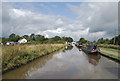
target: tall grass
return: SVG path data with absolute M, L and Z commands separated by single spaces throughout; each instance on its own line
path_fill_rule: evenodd
M 28 62 L 33 60 L 41 56 L 43 56 L 59 49 L 65 46 L 62 44 L 44 44 L 42 45 L 23 45 L 9 46 L 3 46 L 2 49 L 2 70 L 3 72 L 8 70 L 11 69 L 12 69 L 21 65 L 28 63 Z

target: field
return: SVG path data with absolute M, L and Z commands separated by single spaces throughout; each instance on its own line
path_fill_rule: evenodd
M 35 59 L 45 55 L 51 53 L 64 47 L 66 45 L 62 44 L 43 44 L 39 45 L 24 45 L 8 46 L 3 46 L 2 49 L 2 71 L 4 72 L 8 70 L 13 69 L 22 65 L 26 64 L 31 61 Z

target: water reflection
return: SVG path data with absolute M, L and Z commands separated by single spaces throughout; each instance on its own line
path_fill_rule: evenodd
M 81 47 L 79 47 L 75 46 L 77 47 L 79 51 L 82 51 Z
M 65 52 L 69 50 L 72 50 L 73 48 L 73 46 L 66 46 L 64 50 L 62 51 Z
M 96 66 L 98 64 L 101 57 L 100 55 L 94 55 L 88 54 L 88 59 L 89 63 L 90 63 Z
M 93 55 L 87 54 L 82 51 L 80 51 L 74 46 L 67 46 L 66 48 L 59 51 L 53 54 L 48 55 L 34 61 L 22 67 L 7 73 L 3 75 L 3 78 L 6 79 L 116 79 L 117 77 L 112 72 L 108 72 L 110 71 L 105 68 L 117 68 L 117 64 L 115 62 L 111 62 L 110 60 L 103 57 L 99 55 Z M 112 69 L 116 74 L 118 73 Z
M 88 58 L 88 62 L 94 65 L 94 66 L 98 65 L 99 61 L 101 57 L 101 55 L 98 55 L 86 54 Z M 82 51 L 82 49 L 78 47 L 77 47 L 79 51 Z

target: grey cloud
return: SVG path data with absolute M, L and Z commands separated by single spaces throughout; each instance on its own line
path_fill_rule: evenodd
M 114 31 L 112 30 L 118 29 L 118 22 L 117 24 L 118 18 L 118 11 L 117 13 L 118 9 L 118 5 L 117 4 L 119 3 L 115 2 L 111 2 L 113 3 L 108 2 L 104 3 L 105 2 L 101 3 L 84 3 L 79 6 L 70 5 L 69 3 L 68 7 L 72 10 L 72 12 L 77 14 L 79 17 L 78 16 L 78 21 L 81 22 L 82 26 L 87 28 L 88 26 L 90 29 L 91 34 L 92 32 L 107 31 L 107 34 L 109 34 L 113 36 L 114 35 L 113 33 Z
M 17 34 L 23 35 L 24 34 L 37 33 L 52 29 L 57 29 L 58 27 L 62 27 L 64 24 L 68 22 L 68 19 L 62 16 L 61 16 L 45 15 L 40 13 L 36 13 L 26 10 L 14 9 L 9 7 L 9 8 L 7 7 L 6 9 L 6 5 L 4 6 L 3 7 L 3 13 L 4 13 L 2 18 L 3 20 L 3 36 L 6 36 L 12 33 L 13 32 Z
M 46 15 L 39 12 L 35 12 L 31 10 L 23 9 L 16 9 L 11 6 L 12 5 L 6 4 L 8 5 L 3 5 L 3 14 L 2 18 L 3 22 L 3 27 L 2 32 L 3 30 L 3 36 L 7 36 L 11 34 L 11 33 L 15 33 L 21 35 L 28 34 L 28 35 L 32 33 L 39 34 L 47 36 L 52 37 L 56 35 L 63 36 L 69 36 L 74 38 L 74 40 L 79 40 L 80 37 L 84 37 L 89 40 L 95 40 L 101 37 L 108 37 L 110 38 L 113 34 L 113 27 L 117 28 L 117 3 L 83 3 L 78 6 L 67 4 L 67 6 L 71 9 L 73 13 L 78 15 L 77 19 L 75 20 L 74 21 L 64 16 L 56 15 Z M 59 29 L 61 30 L 58 30 Z

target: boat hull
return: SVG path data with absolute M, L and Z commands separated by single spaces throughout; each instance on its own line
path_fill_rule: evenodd
M 98 55 L 100 54 L 100 52 L 96 52 L 88 51 L 88 49 L 83 47 L 81 48 L 85 53 L 89 54 Z

